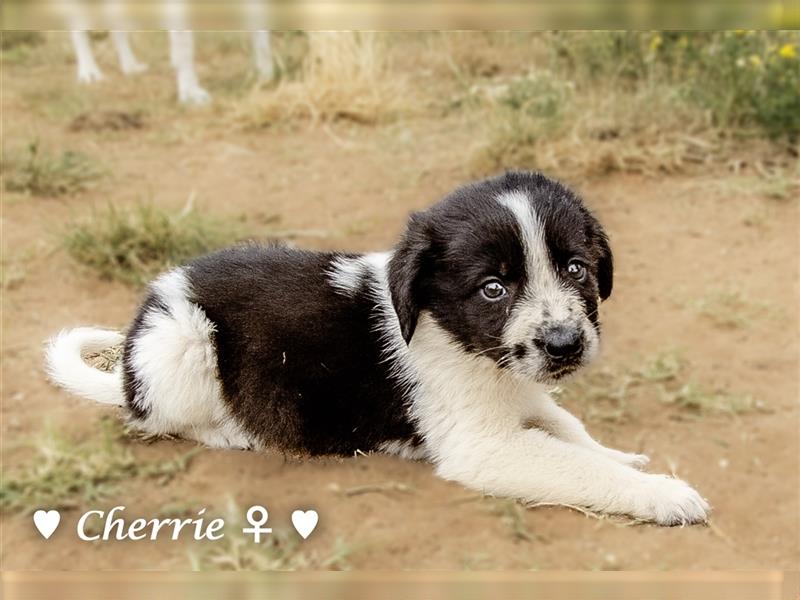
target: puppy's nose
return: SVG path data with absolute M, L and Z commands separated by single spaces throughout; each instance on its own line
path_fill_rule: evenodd
M 583 351 L 584 340 L 582 331 L 578 328 L 559 325 L 546 329 L 543 333 L 539 344 L 547 355 L 554 359 L 558 360 L 571 358 L 579 354 Z

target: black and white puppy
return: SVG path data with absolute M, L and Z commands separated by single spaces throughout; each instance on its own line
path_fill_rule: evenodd
M 706 521 L 709 504 L 682 480 L 638 471 L 648 458 L 604 447 L 589 436 L 581 423 L 548 396 L 548 388 L 595 357 L 599 342 L 598 303 L 611 294 L 613 266 L 606 234 L 577 196 L 558 183 L 537 173 L 514 172 L 461 187 L 435 205 L 411 217 L 406 233 L 392 252 L 361 255 L 304 251 L 275 246 L 249 245 L 224 249 L 167 272 L 155 280 L 127 334 L 85 327 L 62 332 L 49 343 L 47 362 L 51 379 L 70 391 L 101 402 L 126 406 L 132 422 L 147 433 L 180 435 L 219 448 L 274 449 L 312 455 L 380 451 L 433 462 L 438 475 L 486 493 L 534 502 L 564 503 L 669 525 Z M 90 368 L 81 355 L 125 341 L 120 369 L 110 374 Z

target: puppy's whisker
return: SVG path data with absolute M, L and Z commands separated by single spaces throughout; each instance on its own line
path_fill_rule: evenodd
M 506 345 L 501 345 L 493 347 L 487 348 L 479 352 L 473 353 L 477 356 L 484 354 L 488 352 L 500 349 L 506 349 Z

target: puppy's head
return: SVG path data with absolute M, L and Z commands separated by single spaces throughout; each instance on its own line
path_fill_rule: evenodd
M 558 183 L 534 172 L 512 172 L 460 188 L 429 209 L 413 215 L 389 266 L 389 283 L 392 299 L 406 343 L 411 341 L 420 311 L 427 311 L 466 351 L 495 361 L 499 367 L 543 383 L 552 383 L 587 363 L 596 354 L 599 342 L 598 304 L 611 294 L 613 274 L 612 256 L 604 230 L 576 195 Z

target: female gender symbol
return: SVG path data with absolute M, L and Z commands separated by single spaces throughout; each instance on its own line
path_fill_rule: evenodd
M 271 528 L 262 527 L 268 520 L 268 512 L 265 507 L 258 505 L 254 505 L 249 508 L 245 517 L 252 527 L 246 527 L 242 529 L 242 532 L 246 534 L 253 534 L 254 543 L 260 543 L 261 539 L 261 534 L 267 534 L 272 532 Z

